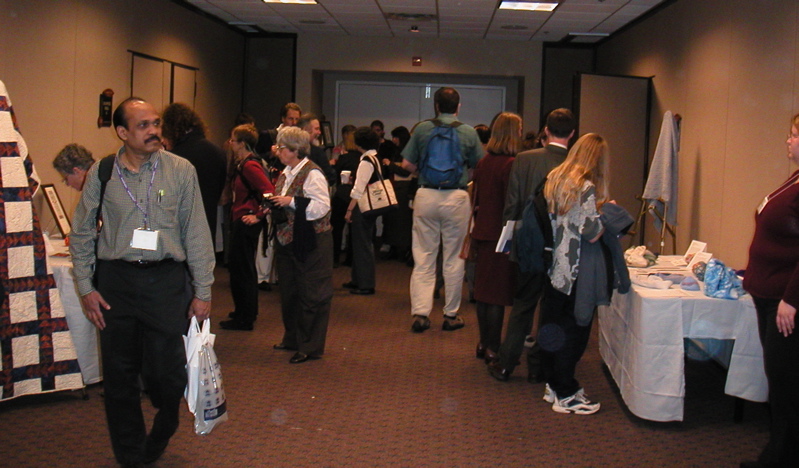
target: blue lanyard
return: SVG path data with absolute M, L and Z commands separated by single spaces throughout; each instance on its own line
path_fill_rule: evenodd
M 144 228 L 149 230 L 149 222 L 148 224 L 149 217 L 150 197 L 159 160 L 157 160 L 153 165 L 151 178 L 147 192 L 147 200 L 146 209 L 143 209 L 129 188 L 129 187 L 125 180 L 120 167 L 119 159 L 117 156 L 115 166 L 119 177 L 122 184 L 127 193 L 136 206 L 143 215 L 144 217 Z

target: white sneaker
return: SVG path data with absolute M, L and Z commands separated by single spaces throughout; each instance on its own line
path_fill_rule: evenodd
M 548 383 L 547 383 L 545 387 L 545 391 L 544 393 L 543 400 L 550 404 L 554 403 L 557 399 L 557 395 L 556 394 L 551 388 Z
M 585 415 L 596 413 L 600 408 L 600 403 L 595 403 L 590 401 L 581 388 L 580 390 L 573 395 L 562 399 L 556 398 L 552 407 L 553 411 L 560 413 L 571 413 Z

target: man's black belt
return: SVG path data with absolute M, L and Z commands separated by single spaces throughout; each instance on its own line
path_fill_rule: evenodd
M 465 187 L 442 187 L 429 185 L 421 184 L 420 183 L 419 188 L 425 188 L 439 190 L 467 190 L 467 188 Z
M 123 260 L 119 260 L 119 261 L 136 268 L 143 269 L 147 269 L 156 267 L 175 262 L 175 260 L 171 258 L 167 258 L 167 259 L 151 261 L 147 260 L 127 261 Z

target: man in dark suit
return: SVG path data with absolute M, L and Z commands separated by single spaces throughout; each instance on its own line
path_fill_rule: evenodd
M 566 158 L 569 142 L 574 135 L 576 124 L 575 118 L 570 110 L 563 108 L 550 112 L 546 120 L 547 146 L 519 153 L 513 162 L 503 215 L 503 223 L 509 220 L 520 220 L 527 201 L 552 169 L 561 164 Z M 519 270 L 517 274 L 516 292 L 504 339 L 499 351 L 499 361 L 489 364 L 489 372 L 498 380 L 507 381 L 518 363 L 525 344 L 525 338 L 531 332 L 534 314 L 545 281 L 546 273 L 536 274 Z M 536 360 L 533 353 L 528 361 L 529 367 L 528 381 L 535 380 L 537 371 L 532 364 Z M 511 249 L 511 260 L 516 261 L 516 240 L 515 237 Z M 529 352 L 536 353 L 536 347 Z
M 320 167 L 325 176 L 329 186 L 335 186 L 337 181 L 338 176 L 334 168 L 331 166 L 325 150 L 319 143 L 319 139 L 321 132 L 319 119 L 313 113 L 306 113 L 297 121 L 297 126 L 311 135 L 311 143 L 309 159 Z
M 198 114 L 186 104 L 178 103 L 173 103 L 165 108 L 162 118 L 162 134 L 171 144 L 169 150 L 175 154 L 189 160 L 196 169 L 205 211 L 213 242 L 216 234 L 218 205 L 225 183 L 227 166 L 225 153 L 222 149 L 206 139 L 206 126 Z

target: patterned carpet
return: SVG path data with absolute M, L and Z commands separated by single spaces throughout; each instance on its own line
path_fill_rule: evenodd
M 478 334 L 474 306 L 465 301 L 462 310 L 467 327 L 454 332 L 441 331 L 441 299 L 437 300 L 431 329 L 419 336 L 409 331 L 408 267 L 396 261 L 379 261 L 376 296 L 355 296 L 339 286 L 349 280 L 349 267 L 336 268 L 334 276 L 336 287 L 325 357 L 294 366 L 287 363 L 291 353 L 271 349 L 282 337 L 279 313 L 279 291 L 261 292 L 261 312 L 253 332 L 223 331 L 217 325 L 231 309 L 226 269 L 218 268 L 214 295 L 213 329 L 226 387 L 230 419 L 207 436 L 195 436 L 188 410 L 172 443 L 155 467 L 473 466 L 596 467 L 647 466 L 735 467 L 742 460 L 755 458 L 767 438 L 767 411 L 765 405 L 746 403 L 743 423 L 733 423 L 733 399 L 723 394 L 724 372 L 713 363 L 688 361 L 686 411 L 683 423 L 653 423 L 629 414 L 599 357 L 595 333 L 577 374 L 591 398 L 602 403 L 600 412 L 592 416 L 558 415 L 542 400 L 543 384 L 528 384 L 524 366 L 505 384 L 488 376 L 484 364 L 473 356 Z M 88 388 L 88 401 L 78 392 L 31 396 L 0 404 L 0 466 L 19 467 L 115 467 L 106 429 L 100 385 Z M 154 412 L 145 398 L 143 406 L 150 421 Z

